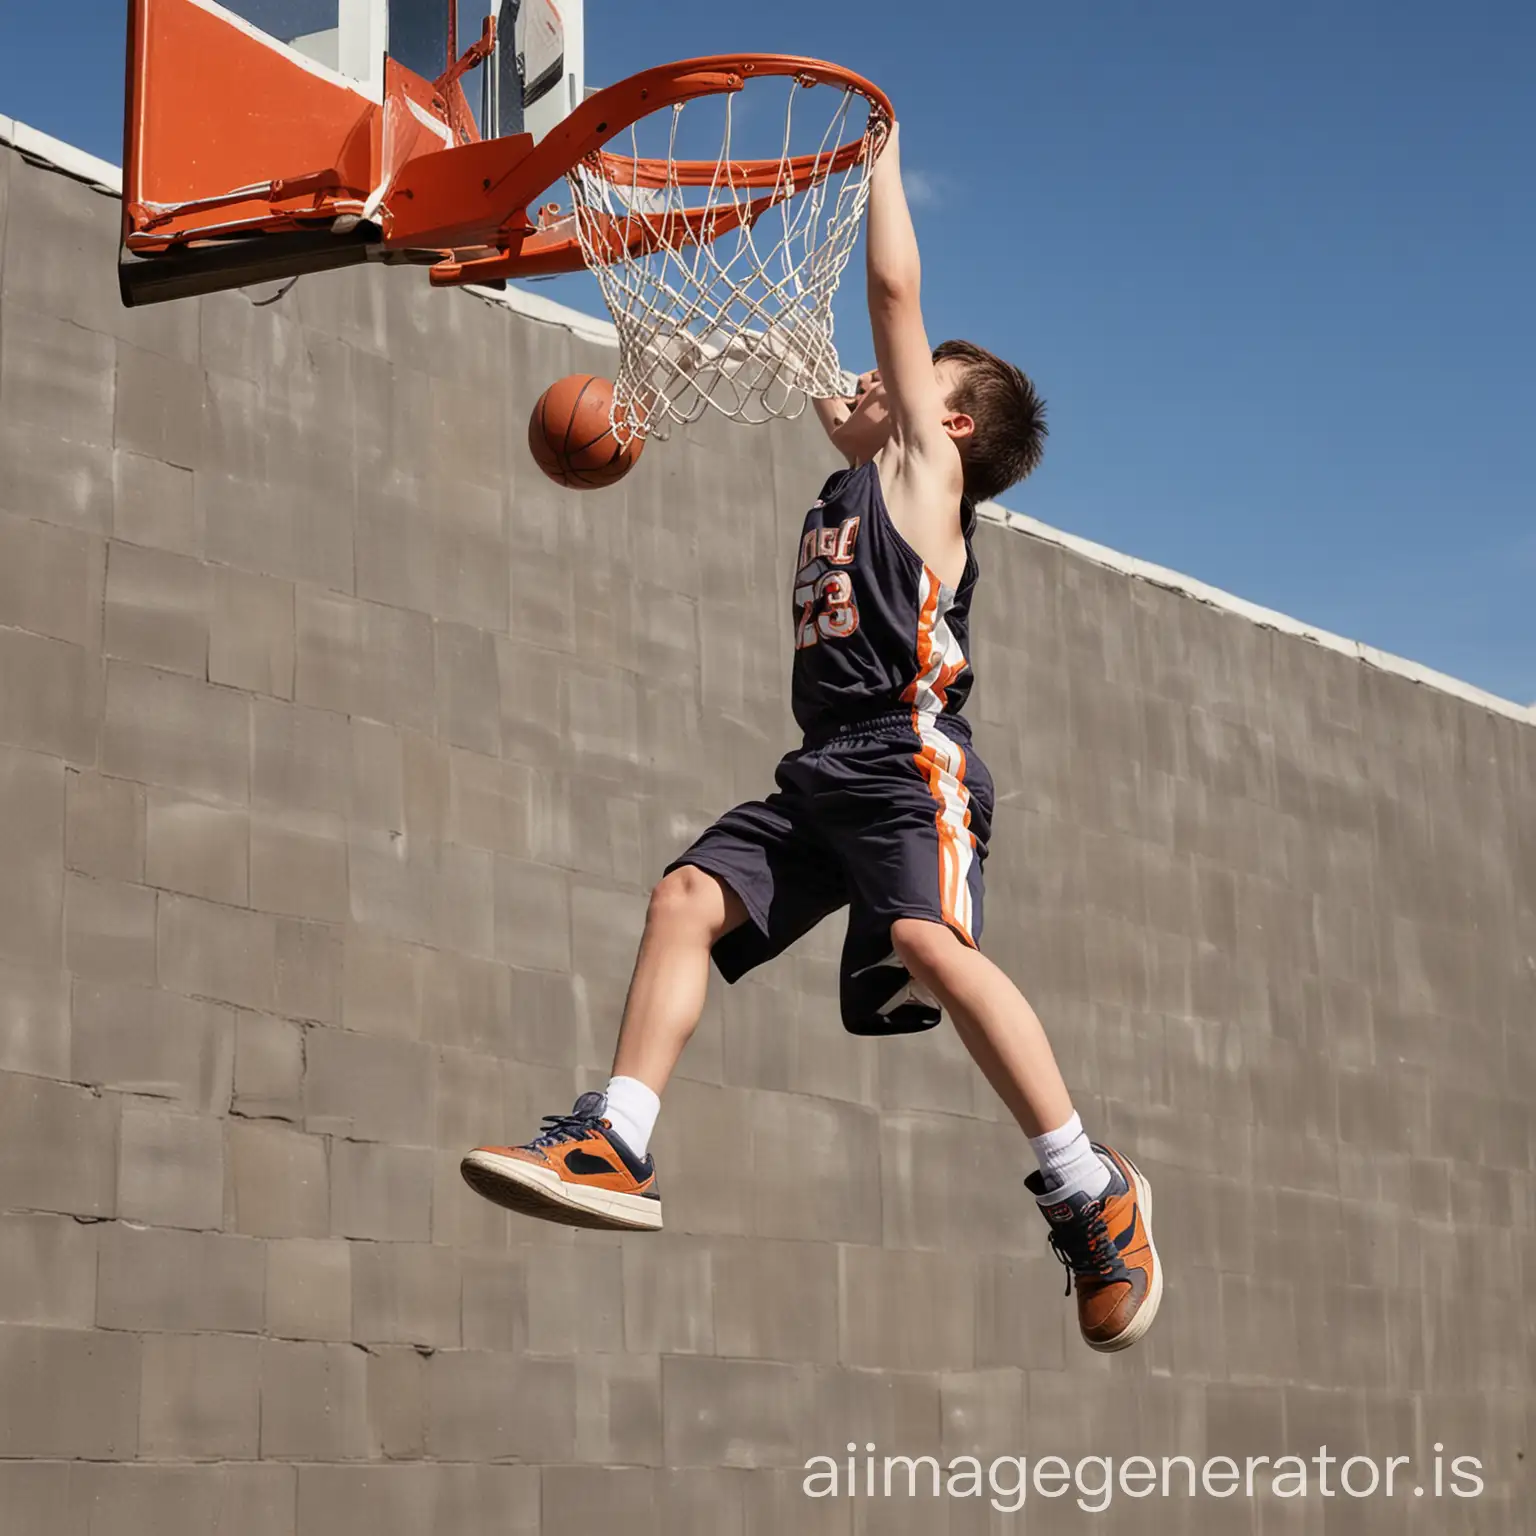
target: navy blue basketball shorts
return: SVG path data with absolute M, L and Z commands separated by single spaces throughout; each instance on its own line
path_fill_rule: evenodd
M 727 983 L 780 954 L 828 915 L 848 905 L 849 923 L 841 959 L 840 998 L 843 1026 L 858 1035 L 900 1034 L 933 1028 L 942 1016 L 936 1001 L 911 977 L 894 953 L 890 927 L 904 916 L 943 923 L 974 948 L 982 932 L 983 864 L 995 798 L 991 776 L 972 750 L 964 721 L 919 719 L 909 709 L 844 728 L 828 741 L 793 751 L 777 765 L 775 794 L 728 811 L 667 869 L 694 866 L 719 879 L 739 896 L 751 920 L 718 940 L 712 958 Z

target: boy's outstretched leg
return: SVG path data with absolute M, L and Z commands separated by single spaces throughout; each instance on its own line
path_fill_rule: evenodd
M 522 1146 L 485 1146 L 468 1153 L 461 1166 L 464 1178 L 478 1193 L 515 1211 L 571 1225 L 651 1231 L 662 1226 L 661 1202 L 649 1142 L 663 1090 L 703 1011 L 712 945 L 747 920 L 741 901 L 719 879 L 687 865 L 670 873 L 654 888 L 626 1004 L 612 1075 L 606 1091 L 581 1094 L 570 1114 L 545 1117 L 541 1134 Z
M 1108 1353 L 1130 1347 L 1148 1331 L 1160 1305 L 1163 1279 L 1151 1232 L 1151 1189 L 1145 1175 L 1125 1157 L 1090 1140 L 1081 1125 L 1038 1017 L 1006 974 L 942 923 L 905 917 L 892 926 L 893 947 L 911 975 L 936 996 L 954 1022 L 970 1054 L 1030 1140 L 1040 1168 L 1025 1179 L 1050 1227 L 1050 1244 L 1068 1271 L 1068 1291 L 1076 1285 L 1080 1331 L 1091 1348 Z

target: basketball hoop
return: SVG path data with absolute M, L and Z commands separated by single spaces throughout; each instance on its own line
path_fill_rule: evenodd
M 712 411 L 749 424 L 798 416 L 809 399 L 845 392 L 835 346 L 832 301 L 865 215 L 872 169 L 893 118 L 889 102 L 874 85 L 836 66 L 794 57 L 756 55 L 693 61 L 676 69 L 714 77 L 713 87 L 641 115 L 628 127 L 628 155 L 605 146 L 586 154 L 568 172 L 571 212 L 542 224 L 542 236 L 573 233 L 616 324 L 621 352 L 611 421 L 616 438 L 659 437 Z M 682 151 L 710 129 L 720 145 L 713 158 L 688 158 Z M 742 158 L 738 141 L 772 135 L 767 156 Z M 661 130 L 660 153 L 642 154 L 641 133 Z M 775 90 L 784 98 L 768 119 Z

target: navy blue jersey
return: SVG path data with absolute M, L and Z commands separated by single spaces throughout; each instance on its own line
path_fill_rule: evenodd
M 970 603 L 978 572 L 970 541 L 976 516 L 970 501 L 962 501 L 962 524 L 967 550 L 966 567 L 957 590 L 944 585 L 897 530 L 886 508 L 877 467 L 873 461 L 832 475 L 804 519 L 793 588 L 795 651 L 792 679 L 792 713 L 808 739 L 821 738 L 845 724 L 906 707 L 927 722 L 958 717 L 973 684 L 968 656 Z

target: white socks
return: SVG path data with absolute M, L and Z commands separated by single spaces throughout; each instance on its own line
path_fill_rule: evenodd
M 1107 1190 L 1112 1181 L 1110 1169 L 1092 1147 L 1078 1114 L 1074 1112 L 1063 1126 L 1030 1139 L 1050 1198 L 1055 1199 L 1081 1191 L 1095 1197 Z
M 638 1079 L 625 1076 L 617 1076 L 610 1079 L 605 1091 L 606 1105 L 604 1116 L 636 1157 L 643 1159 L 647 1154 L 648 1145 L 659 1113 L 660 1101 L 656 1093 Z

